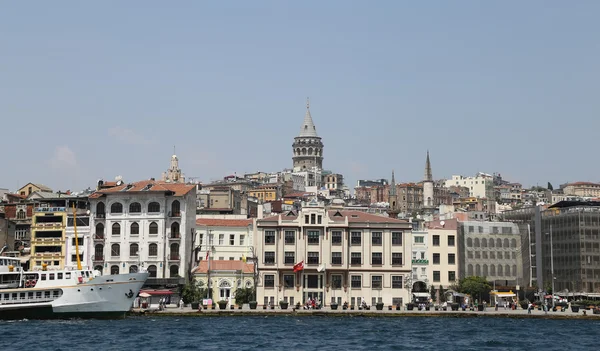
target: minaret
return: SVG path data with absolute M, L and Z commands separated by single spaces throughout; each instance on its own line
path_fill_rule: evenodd
M 425 213 L 429 214 L 433 213 L 434 207 L 434 187 L 431 166 L 430 160 L 429 151 L 427 151 L 426 163 L 425 168 L 425 174 L 423 182 L 423 209 Z
M 307 99 L 305 116 L 299 135 L 294 138 L 293 149 L 293 172 L 314 172 L 315 168 L 322 171 L 323 157 L 323 144 L 320 137 L 318 137 L 316 130 L 310 111 L 309 100 Z
M 399 207 L 397 199 L 397 192 L 395 180 L 394 171 L 392 171 L 392 175 L 389 192 L 389 207 L 387 211 L 389 217 L 392 218 L 398 218 L 399 211 L 398 207 Z
M 176 183 L 184 183 L 185 181 L 178 163 L 178 158 L 175 153 L 175 145 L 174 147 L 174 151 L 170 161 L 170 166 L 167 172 L 163 173 L 163 181 L 166 181 Z

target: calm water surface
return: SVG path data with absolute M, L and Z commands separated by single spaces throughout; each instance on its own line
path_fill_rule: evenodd
M 82 320 L 60 321 L 0 321 L 0 350 L 106 350 L 274 350 L 432 350 L 600 350 L 600 321 L 484 318 L 429 318 L 307 317 L 270 316 L 266 317 L 229 317 L 178 318 L 174 317 L 133 317 L 118 321 Z

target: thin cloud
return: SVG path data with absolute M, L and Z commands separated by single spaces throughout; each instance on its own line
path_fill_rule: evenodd
M 78 166 L 76 157 L 75 152 L 71 150 L 68 146 L 64 145 L 62 146 L 58 146 L 56 147 L 52 156 L 48 161 L 50 166 L 55 169 L 74 169 Z
M 146 145 L 151 144 L 151 141 L 147 139 L 143 136 L 130 129 L 125 128 L 118 126 L 109 129 L 108 134 L 115 139 L 123 143 L 134 145 Z

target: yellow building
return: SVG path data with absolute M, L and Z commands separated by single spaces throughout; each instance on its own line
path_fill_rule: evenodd
M 241 260 L 212 260 L 211 258 L 210 263 L 206 260 L 201 261 L 194 274 L 195 279 L 203 289 L 209 285 L 208 283 L 210 280 L 210 287 L 212 291 L 212 299 L 215 304 L 221 300 L 226 300 L 235 305 L 235 291 L 240 287 L 249 288 L 254 287 L 254 264 L 245 263 Z
M 277 184 L 266 184 L 258 187 L 254 189 L 248 191 L 249 196 L 258 198 L 259 202 L 264 202 L 275 201 L 281 197 L 281 187 Z
M 36 192 L 43 192 L 52 193 L 52 189 L 44 185 L 40 184 L 29 183 L 17 190 L 17 194 L 24 196 L 28 196 Z
M 33 211 L 31 230 L 31 248 L 30 269 L 33 270 L 41 269 L 43 262 L 47 264 L 49 269 L 64 269 L 65 261 L 65 231 L 67 219 L 67 207 L 53 207 L 49 204 L 36 204 Z

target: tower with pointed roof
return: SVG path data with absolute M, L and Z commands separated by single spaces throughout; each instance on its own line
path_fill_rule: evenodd
M 429 214 L 432 213 L 435 207 L 434 202 L 434 186 L 432 173 L 429 152 L 428 150 L 427 152 L 425 169 L 425 173 L 423 183 L 423 208 L 424 212 Z
M 293 147 L 293 168 L 294 172 L 313 172 L 317 170 L 320 172 L 322 170 L 323 160 L 323 148 L 324 146 L 321 139 L 318 135 L 310 112 L 309 100 L 307 98 L 306 111 L 304 119 L 299 135 L 294 138 Z
M 392 176 L 389 191 L 389 206 L 387 212 L 389 217 L 392 218 L 397 218 L 400 211 L 399 209 L 399 205 L 397 199 L 397 191 L 396 187 L 394 171 L 392 171 Z
M 182 173 L 178 163 L 178 158 L 175 153 L 175 146 L 174 148 L 174 152 L 171 158 L 170 165 L 169 169 L 165 172 L 163 172 L 162 179 L 164 181 L 175 183 L 185 183 L 185 179 Z

